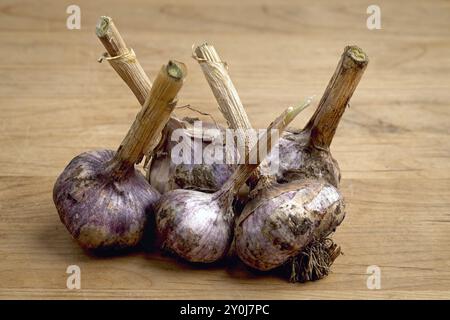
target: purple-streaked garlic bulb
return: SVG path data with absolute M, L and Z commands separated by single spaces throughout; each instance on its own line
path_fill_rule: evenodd
M 329 83 L 316 111 L 306 126 L 303 130 L 290 132 L 286 131 L 280 140 L 278 148 L 279 158 L 274 158 L 273 154 L 268 154 L 267 161 L 270 166 L 275 159 L 280 164 L 276 177 L 279 182 L 286 182 L 296 180 L 312 178 L 322 179 L 338 187 L 340 179 L 340 170 L 337 162 L 330 153 L 330 145 L 340 120 L 360 80 L 369 61 L 367 56 L 362 49 L 356 46 L 347 46 L 344 51 L 334 74 Z
M 228 250 L 232 236 L 232 232 L 234 216 L 232 205 L 233 198 L 229 194 L 228 190 L 220 190 L 215 193 L 208 193 L 192 190 L 177 189 L 165 193 L 162 197 L 157 208 L 156 218 L 157 228 L 159 236 L 163 241 L 162 245 L 164 249 L 174 253 L 186 260 L 194 262 L 210 263 L 221 259 Z
M 174 190 L 163 194 L 157 206 L 156 219 L 157 232 L 164 248 L 191 262 L 211 263 L 220 259 L 227 253 L 233 236 L 234 218 L 232 203 L 234 196 L 258 166 L 261 160 L 256 157 L 252 157 L 260 161 L 256 164 L 241 164 L 220 190 L 212 194 L 193 190 Z M 289 108 L 269 126 L 268 131 L 272 129 L 283 130 L 306 105 Z M 267 140 L 267 133 L 258 140 L 260 145 L 269 141 L 267 150 L 270 150 L 277 137 Z M 252 155 L 257 155 L 256 146 L 252 151 Z
M 230 177 L 235 170 L 236 166 L 225 162 L 225 155 L 227 151 L 225 146 L 224 129 L 208 122 L 201 122 L 202 130 L 196 130 L 193 125 L 196 119 L 187 119 L 179 120 L 172 117 L 167 124 L 162 133 L 162 138 L 152 157 L 150 165 L 147 172 L 147 176 L 151 184 L 162 194 L 170 190 L 179 189 L 191 189 L 211 193 L 219 190 Z M 189 149 L 190 155 L 188 161 L 183 161 L 183 163 L 178 163 L 172 159 L 176 144 L 186 143 L 185 151 Z M 218 159 L 214 162 L 205 158 L 209 156 L 212 159 L 214 149 L 220 149 L 223 155 L 222 159 Z M 182 136 L 174 135 L 175 130 L 182 130 Z M 202 158 L 196 161 L 194 157 L 198 157 L 200 154 Z M 206 150 L 212 150 L 209 154 Z
M 105 150 L 92 151 L 81 154 L 72 160 L 57 179 L 53 191 L 53 199 L 61 220 L 73 237 L 85 249 L 111 249 L 128 247 L 136 245 L 141 239 L 147 220 L 153 218 L 154 203 L 160 198 L 159 192 L 150 185 L 145 178 L 134 166 L 141 161 L 142 157 L 157 144 L 161 132 L 175 106 L 175 98 L 182 85 L 185 74 L 185 66 L 181 63 L 170 61 L 167 66 L 163 66 L 157 77 L 152 89 L 148 100 L 137 116 L 131 128 L 117 151 Z
M 61 220 L 71 234 L 81 246 L 88 249 L 132 246 L 138 243 L 141 238 L 148 214 L 152 213 L 154 204 L 160 197 L 159 192 L 150 186 L 143 175 L 132 167 L 130 171 L 108 166 L 114 161 L 116 152 L 109 150 L 97 150 L 83 153 L 73 159 L 56 181 L 53 192 L 53 198 Z
M 322 180 L 305 179 L 284 184 L 272 183 L 259 189 L 247 205 L 236 223 L 235 234 L 235 249 L 241 260 L 253 268 L 265 271 L 281 266 L 290 259 L 297 256 L 313 241 L 324 239 L 341 223 L 345 215 L 343 198 L 338 189 Z

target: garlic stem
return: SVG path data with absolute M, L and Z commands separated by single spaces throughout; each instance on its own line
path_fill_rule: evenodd
M 364 53 L 362 49 L 356 46 L 347 46 L 344 50 L 335 72 L 330 81 L 319 103 L 319 106 L 306 126 L 304 130 L 310 130 L 310 142 L 313 146 L 324 149 L 328 149 L 331 143 L 340 120 L 350 99 L 356 88 L 369 61 L 368 56 Z
M 101 16 L 96 26 L 96 34 L 104 46 L 107 51 L 108 55 L 106 59 L 128 86 L 134 94 L 141 105 L 143 105 L 150 91 L 152 85 L 150 80 L 144 71 L 137 58 L 133 50 L 128 48 L 111 18 L 107 16 Z
M 293 119 L 302 111 L 309 106 L 311 102 L 311 97 L 304 102 L 304 103 L 297 106 L 288 108 L 269 125 L 265 133 L 258 139 L 257 144 L 254 145 L 250 151 L 250 159 L 257 159 L 257 164 L 248 164 L 248 163 L 239 165 L 232 177 L 228 181 L 221 189 L 218 193 L 222 194 L 231 190 L 232 194 L 234 194 L 239 191 L 240 187 L 244 184 L 263 160 L 277 142 L 282 133 Z M 258 146 L 264 143 L 267 143 L 266 154 L 259 154 L 259 150 Z M 279 130 L 278 135 L 272 136 L 272 130 Z
M 214 95 L 219 106 L 219 109 L 227 121 L 230 128 L 237 129 L 252 129 L 252 127 L 236 89 L 229 75 L 226 64 L 221 59 L 214 47 L 208 43 L 204 43 L 193 50 L 193 58 L 197 60 L 201 67 L 207 81 Z M 246 156 L 255 142 L 252 136 L 242 135 L 240 143 L 245 146 L 245 154 L 240 156 Z
M 151 89 L 149 99 L 147 99 L 143 107 L 138 114 L 133 124 L 117 151 L 113 161 L 113 165 L 119 172 L 140 162 L 144 154 L 146 154 L 156 146 L 160 138 L 162 130 L 168 121 L 173 110 L 176 104 L 176 97 L 183 84 L 183 80 L 186 74 L 186 67 L 182 62 L 168 61 L 170 62 L 162 67 Z

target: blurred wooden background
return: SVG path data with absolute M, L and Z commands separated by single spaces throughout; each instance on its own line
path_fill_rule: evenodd
M 67 7 L 73 1 L 17 1 L 1 0 L 0 5 L 0 226 L 0 298 L 219 298 L 232 299 L 255 298 L 450 298 L 450 1 L 375 1 L 381 8 L 382 30 L 368 30 L 366 9 L 374 1 L 213 1 L 201 0 L 179 1 L 76 1 L 81 9 L 81 30 L 66 29 Z M 99 64 L 96 60 L 104 50 L 93 32 L 99 15 L 111 15 L 151 78 L 170 57 L 186 62 L 190 73 L 180 96 L 180 105 L 187 103 L 209 113 L 223 123 L 214 99 L 197 63 L 190 57 L 192 44 L 208 41 L 214 44 L 224 60 L 228 62 L 231 75 L 255 127 L 265 127 L 282 109 L 314 94 L 318 102 L 346 44 L 357 44 L 367 52 L 371 61 L 338 130 L 332 150 L 342 169 L 343 192 L 347 200 L 347 218 L 334 236 L 346 254 L 337 259 L 330 277 L 314 283 L 291 284 L 274 274 L 255 274 L 236 262 L 201 268 L 178 262 L 157 253 L 134 252 L 124 256 L 106 258 L 89 256 L 76 245 L 60 222 L 52 201 L 52 189 L 55 178 L 71 158 L 83 151 L 98 148 L 116 148 L 135 117 L 138 107 L 135 98 L 107 63 Z M 81 290 L 68 290 L 66 269 L 70 264 L 81 267 Z M 366 269 L 372 265 L 380 266 L 381 290 L 368 290 Z M 310 107 L 293 125 L 301 128 L 314 110 Z

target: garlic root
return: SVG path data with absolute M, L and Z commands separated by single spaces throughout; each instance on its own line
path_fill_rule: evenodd
M 286 270 L 290 275 L 290 282 L 303 282 L 320 280 L 329 274 L 332 265 L 337 257 L 342 254 L 341 249 L 330 237 L 318 240 L 313 240 L 302 250 L 300 254 L 289 259 L 285 266 Z

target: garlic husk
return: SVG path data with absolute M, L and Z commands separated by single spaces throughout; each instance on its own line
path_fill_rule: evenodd
M 153 214 L 153 206 L 160 196 L 159 192 L 149 185 L 144 176 L 137 170 L 132 168 L 125 173 L 118 184 L 108 166 L 116 151 L 108 150 L 98 150 L 83 153 L 73 159 L 58 178 L 53 189 L 53 198 L 61 220 L 75 240 L 85 249 L 107 249 L 112 248 L 117 249 L 134 246 L 140 241 L 149 215 Z
M 147 177 L 150 183 L 162 194 L 175 189 L 189 189 L 202 191 L 211 193 L 219 190 L 222 185 L 230 178 L 236 167 L 234 164 L 218 163 L 207 164 L 203 154 L 201 163 L 195 164 L 193 160 L 194 150 L 204 150 L 213 144 L 216 137 L 208 134 L 208 129 L 218 130 L 216 132 L 224 136 L 224 128 L 215 126 L 215 124 L 206 122 L 202 122 L 203 132 L 201 132 L 201 136 L 197 136 L 192 127 L 192 121 L 196 119 L 188 119 L 178 120 L 172 116 L 162 133 L 162 138 L 151 159 L 147 172 Z M 178 141 L 172 141 L 171 137 L 173 132 L 178 129 L 185 130 L 185 136 L 190 139 L 191 159 L 190 163 L 186 163 L 177 164 L 172 161 L 172 156 L 171 152 Z M 224 155 L 226 151 L 224 142 L 221 146 Z
M 298 255 L 312 240 L 326 238 L 343 221 L 345 214 L 345 205 L 341 194 L 334 186 L 321 180 L 314 180 L 309 179 L 283 184 L 274 183 L 268 187 L 261 188 L 247 205 L 236 223 L 235 232 L 235 250 L 242 261 L 253 268 L 265 271 L 281 266 L 292 257 Z

